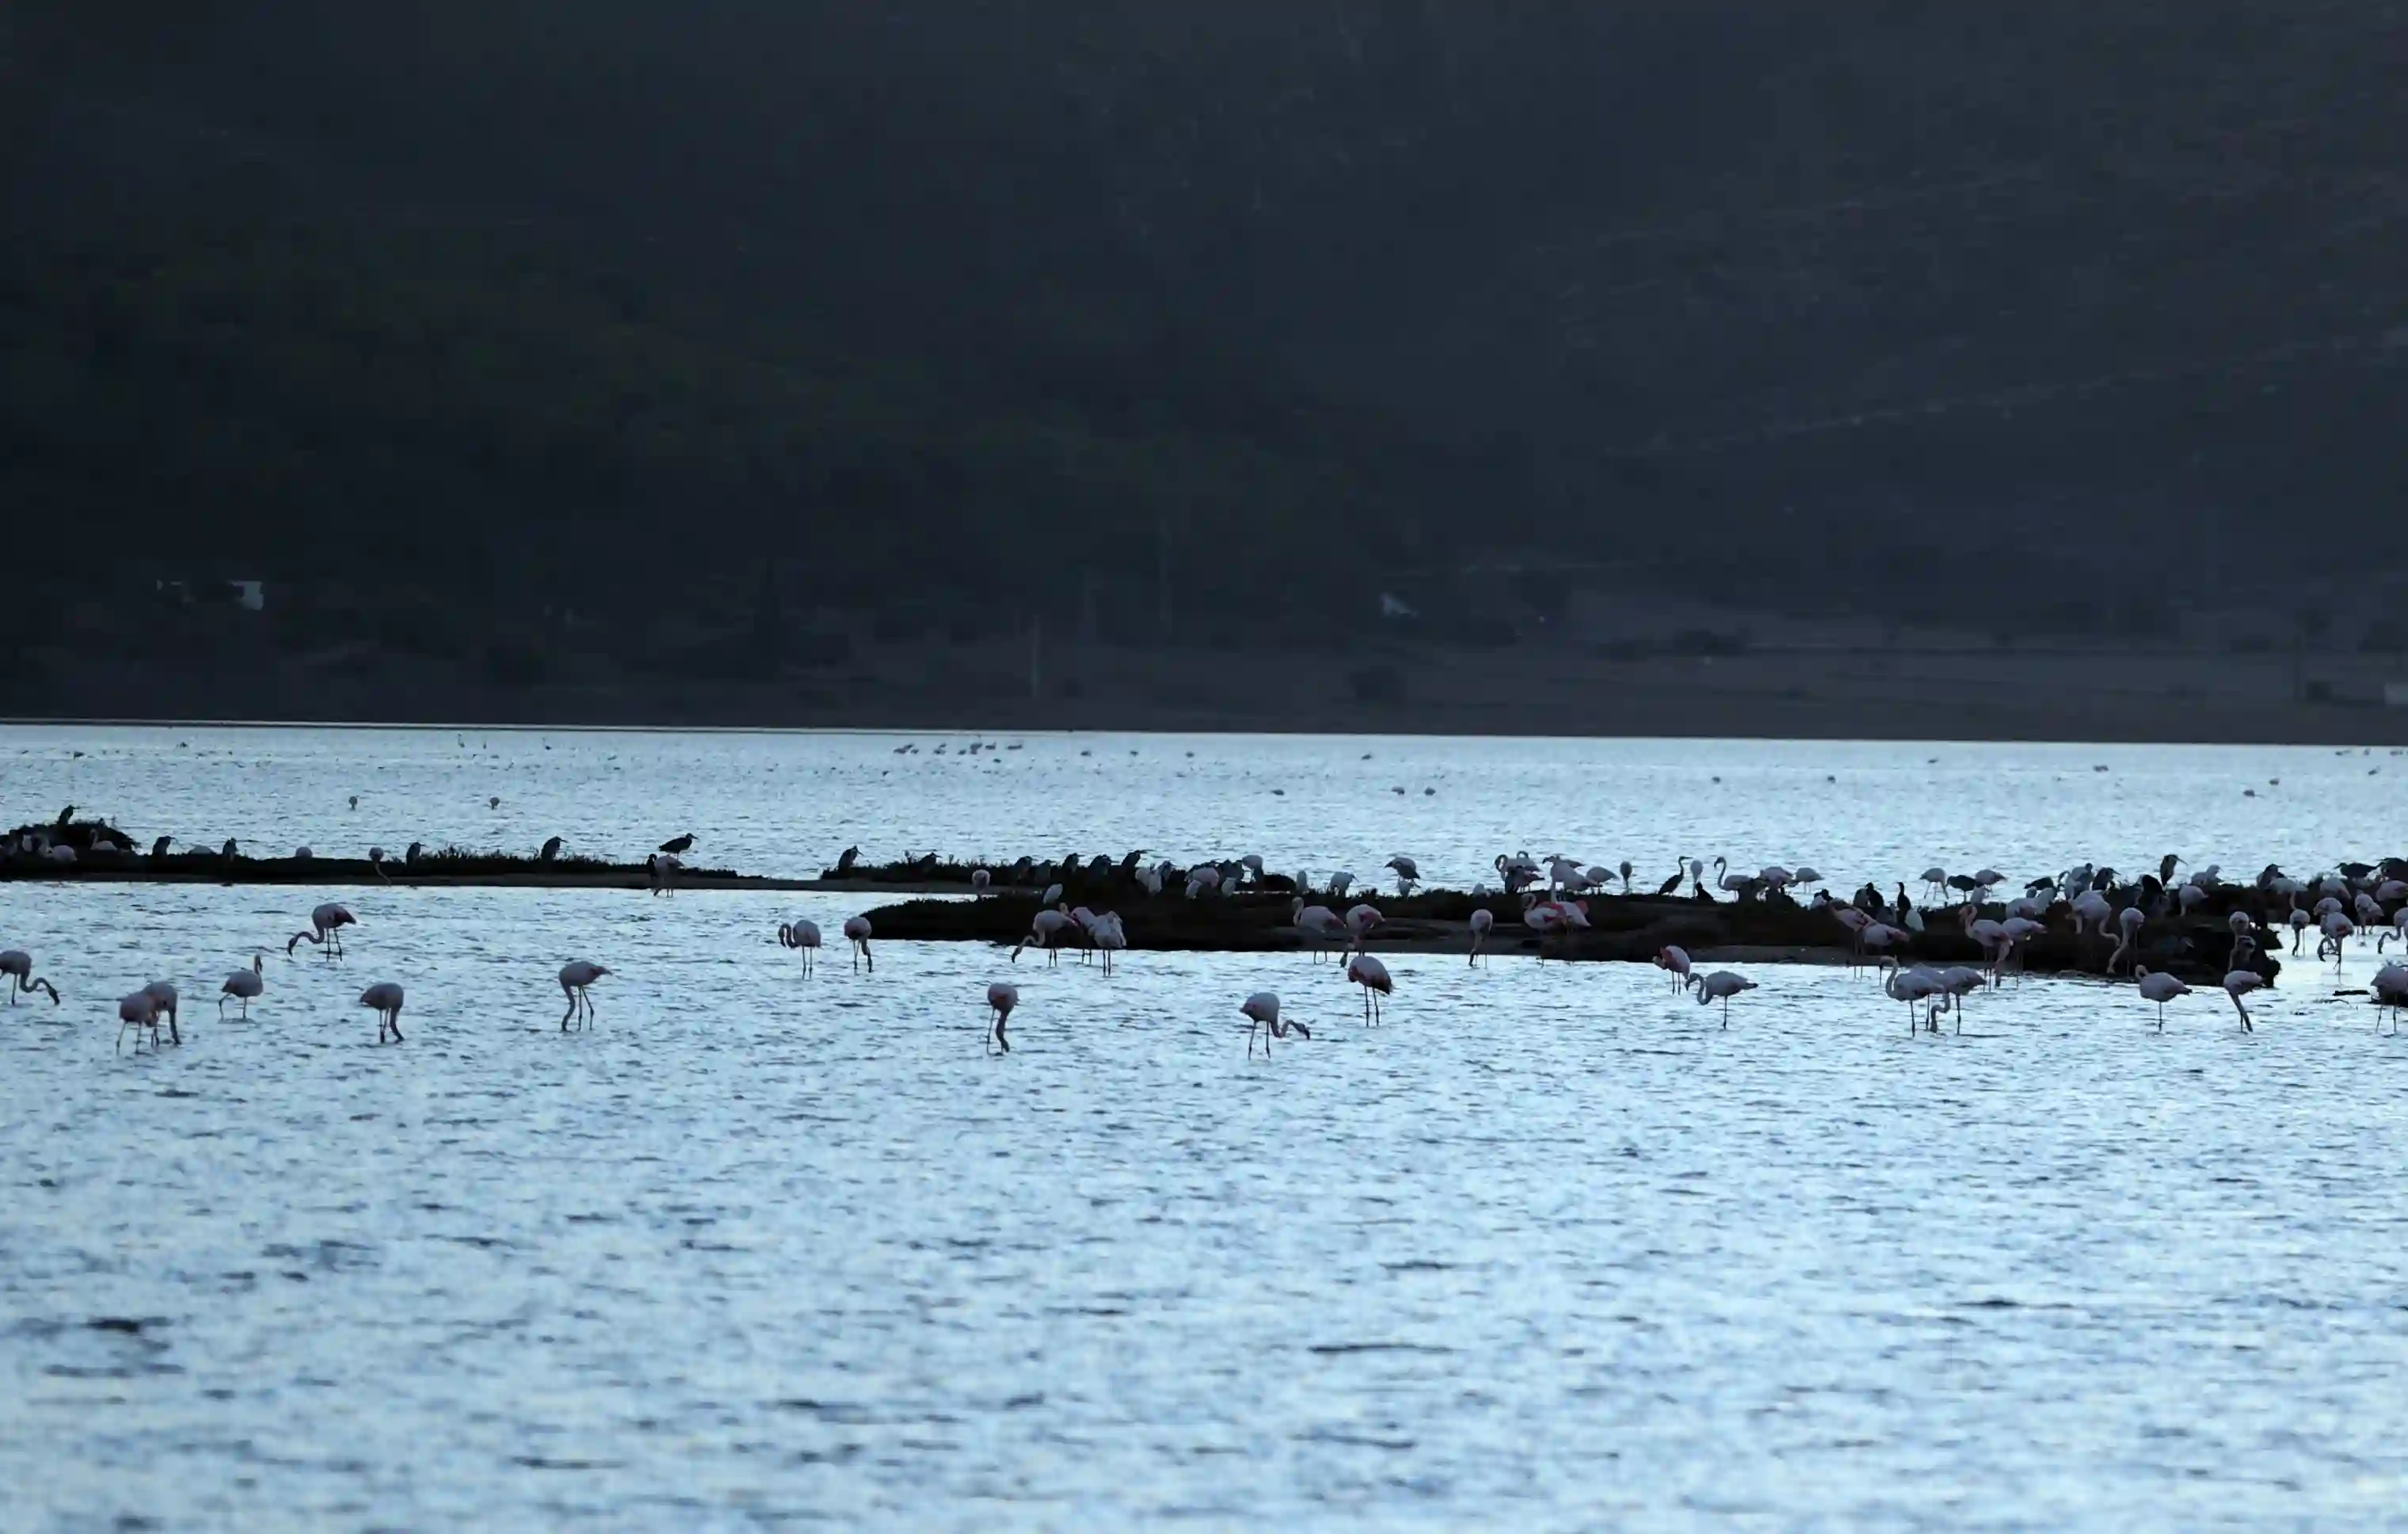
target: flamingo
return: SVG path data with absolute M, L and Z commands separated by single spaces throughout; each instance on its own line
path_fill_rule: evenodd
M 1317 963 L 1320 953 L 1332 944 L 1341 943 L 1348 935 L 1345 924 L 1326 905 L 1307 905 L 1300 896 L 1291 902 L 1291 925 L 1315 941 L 1317 945 L 1313 952 L 1313 962 Z
M 2107 960 L 2105 973 L 2114 974 L 2118 964 L 2135 953 L 2139 935 L 2145 923 L 2145 914 L 2139 906 L 2132 906 L 2116 912 L 2114 918 L 2120 932 L 2120 940 Z
M 357 1004 L 377 1011 L 380 1023 L 379 1043 L 384 1042 L 389 1032 L 393 1041 L 401 1041 L 403 1037 L 398 1023 L 404 1001 L 404 990 L 397 982 L 384 982 L 370 985 L 361 995 Z
M 2379 968 L 2371 981 L 2371 990 L 2379 1008 L 2390 1013 L 2393 1034 L 2397 1035 L 2399 1011 L 2408 1005 L 2408 965 L 2390 960 Z M 2378 1028 L 2382 1019 L 2378 1016 Z
M 2000 967 L 2011 958 L 2017 963 L 2019 985 L 2023 972 L 2022 949 L 2031 939 L 2045 933 L 2044 924 L 2028 917 L 2011 916 L 2000 925 L 2004 943 L 2000 959 Z
M 1312 1037 L 1308 1027 L 1300 1022 L 1283 1023 L 1281 1016 L 1281 1000 L 1275 992 L 1262 991 L 1248 996 L 1239 1009 L 1249 1020 L 1248 1054 L 1252 1057 L 1254 1036 L 1258 1028 L 1263 1034 L 1263 1050 L 1267 1059 L 1270 1050 L 1270 1040 L 1274 1038 L 1284 1038 L 1291 1029 L 1308 1039 Z
M 153 981 L 144 988 L 144 993 L 151 998 L 156 1013 L 163 1013 L 167 1017 L 172 1041 L 180 1044 L 180 1034 L 177 1025 L 179 1011 L 179 997 L 177 989 L 170 981 Z
M 1378 910 L 1366 902 L 1350 908 L 1344 914 L 1343 923 L 1352 939 L 1353 946 L 1359 951 L 1367 936 L 1382 924 L 1383 916 Z
M 127 1027 L 135 1028 L 137 1053 L 141 1045 L 144 1029 L 150 1032 L 154 1049 L 156 1045 L 157 1019 L 156 1003 L 147 990 L 137 990 L 121 998 L 117 1006 L 122 1026 L 116 1043 L 121 1050 Z
M 342 958 L 343 951 L 339 931 L 346 925 L 358 925 L 355 916 L 339 903 L 326 902 L 314 907 L 310 915 L 310 929 L 295 934 L 288 942 L 288 956 L 292 955 L 299 941 L 308 940 L 318 945 L 325 955 L 331 958 Z
M 986 1004 L 994 1015 L 986 1042 L 988 1054 L 1010 1053 L 1005 1026 L 1010 1014 L 1018 1006 L 1020 997 L 1016 986 L 1003 982 L 990 982 L 986 992 Z
M 1660 949 L 1654 961 L 1656 967 L 1669 972 L 1676 993 L 1685 987 L 1692 973 L 1692 961 L 1684 949 L 1677 945 L 1667 945 Z
M 1717 876 L 1716 886 L 1726 892 L 1732 893 L 1736 898 L 1743 899 L 1753 882 L 1745 876 L 1727 872 L 1727 859 L 1718 856 L 1713 864 Z
M 1011 959 L 1015 964 L 1021 952 L 1028 946 L 1037 946 L 1046 952 L 1049 968 L 1058 967 L 1058 946 L 1063 935 L 1076 925 L 1069 914 L 1057 909 L 1041 909 L 1034 913 L 1030 932 L 1012 949 Z
M 1727 1028 L 1727 1011 L 1729 998 L 1749 989 L 1758 988 L 1756 982 L 1729 970 L 1717 970 L 1702 976 L 1693 977 L 1690 983 L 1697 994 L 1698 1003 L 1701 1006 L 1717 999 L 1722 1003 L 1722 1026 Z
M 1948 886 L 1948 875 L 1943 867 L 1934 866 L 1927 868 L 1920 876 L 1920 881 L 1928 894 L 1943 899 Z
M 990 887 L 992 881 L 992 873 L 988 868 L 982 867 L 971 869 L 969 882 L 974 891 L 983 892 Z
M 1495 925 L 1494 911 L 1485 907 L 1474 910 L 1469 918 L 1470 947 L 1468 964 L 1478 965 L 1484 946 Z
M 2222 985 L 2234 1005 L 2243 1031 L 2254 1031 L 2254 1025 L 2241 999 L 2244 994 L 2263 987 L 2264 982 L 2262 976 L 2253 969 L 2233 968 L 2223 977 Z
M 1985 984 L 1985 977 L 1979 969 L 1964 967 L 1952 967 L 1940 971 L 1940 978 L 1950 1002 L 1950 1009 L 1956 1017 L 1955 1031 L 1961 1033 L 1962 1000 L 1966 996 Z
M 1114 972 L 1115 954 L 1126 950 L 1128 942 L 1121 919 L 1115 912 L 1106 912 L 1096 918 L 1089 932 L 1091 943 L 1101 953 L 1103 972 L 1108 976 Z
M 0 974 L 7 977 L 9 983 L 9 1004 L 14 1007 L 18 995 L 37 992 L 46 993 L 56 1007 L 60 998 L 52 982 L 32 975 L 32 959 L 26 951 L 10 949 L 0 953 Z
M 2172 974 L 2152 971 L 2143 967 L 2136 967 L 2135 975 L 2139 992 L 2145 1000 L 2155 1003 L 2157 1009 L 2157 1031 L 2162 1033 L 2164 1026 L 2164 1010 L 2167 1003 L 2190 993 L 2189 987 Z
M 782 947 L 801 951 L 805 976 L 810 976 L 815 969 L 816 954 L 822 945 L 822 931 L 814 922 L 804 919 L 778 926 L 778 939 Z
M 2104 895 L 2095 890 L 2086 890 L 2071 902 L 2071 910 L 2074 923 L 2074 931 L 2077 938 L 2093 929 L 2102 940 L 2106 938 L 2107 928 L 2114 914 L 2111 904 Z
M 1346 969 L 1346 979 L 1364 987 L 1366 1025 L 1377 1025 L 1382 1016 L 1381 998 L 1393 995 L 1393 982 L 1388 970 L 1375 955 L 1358 953 L 1349 960 Z
M 221 1016 L 226 1001 L 237 999 L 242 1003 L 241 1016 L 247 1019 L 249 1001 L 261 996 L 264 990 L 263 957 L 255 953 L 252 966 L 247 969 L 238 969 L 229 973 L 221 986 L 222 994 L 218 1005 Z
M 1909 1013 L 1911 1035 L 1918 1030 L 1913 1013 L 1915 1007 L 1945 992 L 1945 982 L 1938 972 L 1921 965 L 1902 970 L 1894 970 L 1884 978 L 1882 983 L 1885 993 L 1906 1006 Z M 1928 1025 L 1930 1031 L 1937 1032 L 1937 1003 L 1932 1008 Z
M 558 981 L 570 1004 L 561 1022 L 561 1031 L 567 1031 L 571 1021 L 579 1016 L 581 1009 L 585 1024 L 589 1026 L 595 1013 L 587 988 L 596 980 L 612 972 L 606 968 L 585 960 L 572 960 L 559 971 Z
M 855 915 L 845 919 L 841 930 L 853 947 L 853 966 L 857 972 L 866 962 L 870 971 L 874 974 L 874 962 L 869 946 L 873 927 L 866 915 Z

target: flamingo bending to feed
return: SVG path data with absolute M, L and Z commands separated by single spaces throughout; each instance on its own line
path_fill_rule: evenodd
M 2223 977 L 2222 984 L 2234 1006 L 2243 1031 L 2254 1031 L 2254 1024 L 2241 998 L 2244 994 L 2262 988 L 2265 982 L 2262 976 L 2253 969 L 2234 968 Z
M 986 1004 L 994 1014 L 986 1042 L 988 1054 L 1010 1053 L 1005 1026 L 1010 1015 L 1019 1003 L 1019 993 L 1014 985 L 1001 982 L 994 982 L 986 989 Z
M 1058 967 L 1059 943 L 1077 925 L 1069 913 L 1054 909 L 1041 909 L 1034 913 L 1030 931 L 1011 951 L 1011 959 L 1015 964 L 1020 953 L 1025 947 L 1036 946 L 1046 952 L 1048 968 Z M 848 936 L 853 935 L 848 925 Z
M 1937 997 L 1946 991 L 1945 982 L 1938 972 L 1920 964 L 1910 968 L 1893 971 L 1883 979 L 1883 989 L 1891 998 L 1904 1003 L 1909 1014 L 1911 1035 L 1918 1030 L 1914 1016 L 1914 1007 L 1928 1001 L 1933 1002 L 1928 1021 L 1928 1031 L 1937 1032 Z
M 167 1020 L 172 1041 L 180 1044 L 180 1035 L 178 1027 L 179 997 L 177 989 L 170 981 L 153 981 L 144 988 L 144 993 L 151 998 L 156 1014 L 164 1014 Z
M 397 1021 L 404 1005 L 404 990 L 397 982 L 385 982 L 373 984 L 362 992 L 357 1004 L 377 1011 L 380 1024 L 379 1043 L 384 1042 L 388 1034 L 394 1042 L 404 1039 Z
M 1747 990 L 1757 988 L 1757 983 L 1732 971 L 1717 970 L 1703 976 L 1693 977 L 1690 982 L 1697 995 L 1698 1003 L 1701 1006 L 1717 999 L 1722 1003 L 1722 1026 L 1727 1028 L 1728 1002 L 1731 997 Z
M 2145 1000 L 2155 1003 L 2157 1009 L 2157 1031 L 2162 1033 L 2164 1026 L 2164 1010 L 2167 1003 L 2191 993 L 2189 987 L 2172 974 L 2152 971 L 2143 967 L 2136 967 L 2135 973 L 2139 992 Z
M 1378 958 L 1369 953 L 1357 953 L 1348 961 L 1345 978 L 1364 988 L 1365 1019 L 1368 1025 L 1378 1025 L 1383 1013 L 1380 999 L 1393 995 L 1393 982 L 1389 972 Z
M 589 1026 L 595 1014 L 587 988 L 596 980 L 612 972 L 606 968 L 584 960 L 574 960 L 564 966 L 557 978 L 569 1004 L 561 1023 L 561 1031 L 567 1031 L 571 1021 L 578 1018 L 581 1011 L 584 1023 Z
M 822 932 L 814 922 L 805 919 L 780 925 L 778 929 L 779 941 L 782 947 L 801 951 L 804 971 L 807 978 L 815 968 L 816 954 L 822 944 Z
M 354 915 L 339 903 L 326 902 L 314 907 L 310 915 L 310 929 L 295 934 L 288 942 L 288 956 L 292 956 L 299 941 L 308 940 L 318 945 L 329 958 L 343 957 L 343 949 L 339 932 L 344 925 L 358 925 Z
M 221 987 L 221 998 L 218 1004 L 221 1015 L 227 1001 L 237 999 L 242 1003 L 241 1016 L 247 1019 L 249 1001 L 261 996 L 264 990 L 263 960 L 255 953 L 253 964 L 249 969 L 238 969 L 228 974 Z
M 157 1005 L 147 990 L 139 990 L 122 997 L 117 1006 L 122 1026 L 116 1044 L 121 1050 L 126 1028 L 135 1029 L 137 1052 L 141 1045 L 144 1030 L 149 1031 L 154 1050 L 157 1046 Z
M 1252 1057 L 1255 1034 L 1258 1029 L 1263 1033 L 1263 1052 L 1267 1058 L 1270 1051 L 1270 1042 L 1273 1038 L 1283 1038 L 1291 1030 L 1309 1039 L 1311 1036 L 1309 1028 L 1301 1022 L 1282 1022 L 1281 1002 L 1275 992 L 1264 991 L 1250 996 L 1240 1007 L 1240 1013 L 1249 1019 L 1248 1054 Z
M 872 935 L 872 926 L 866 915 L 854 915 L 845 920 L 841 930 L 853 947 L 853 967 L 857 971 L 866 964 L 870 971 L 874 974 L 874 959 L 871 954 L 869 941 Z
M 1495 925 L 1495 916 L 1491 910 L 1483 906 L 1472 912 L 1469 919 L 1470 947 L 1468 964 L 1478 965 L 1484 946 Z
M 26 951 L 12 949 L 0 953 L 0 974 L 7 977 L 9 984 L 9 1004 L 14 1007 L 18 995 L 38 992 L 47 994 L 56 1007 L 60 999 L 54 985 L 49 980 L 32 976 L 32 959 Z

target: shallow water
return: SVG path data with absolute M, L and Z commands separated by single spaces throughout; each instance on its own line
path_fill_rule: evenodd
M 2373 961 L 2292 966 L 2243 1036 L 2220 994 L 2179 1003 L 2163 1036 L 2129 987 L 2037 981 L 1972 998 L 1964 1036 L 1909 1039 L 1900 1009 L 1843 971 L 1761 968 L 1725 1028 L 1648 969 L 1395 955 L 1398 995 L 1376 1031 L 1333 971 L 1298 956 L 1139 954 L 1116 977 L 966 945 L 880 945 L 873 975 L 831 950 L 811 980 L 769 938 L 776 920 L 849 914 L 843 896 L 336 889 L 364 918 L 341 964 L 278 953 L 308 902 L 273 888 L 3 886 L 0 942 L 31 948 L 68 998 L 0 1012 L 0 1525 L 18 1527 L 538 1524 L 687 1527 L 804 1519 L 923 1527 L 1103 1527 L 1158 1517 L 1561 1527 L 1628 1521 L 2114 1527 L 2397 1518 L 2408 1490 L 2395 1404 L 2408 1338 L 2408 1206 L 2399 1192 L 2408 1051 L 2353 996 Z M 480 781 L 424 735 L 8 734 L 7 803 L 30 818 L 63 789 L 143 835 L 169 823 L 342 848 L 351 791 L 387 843 L 471 836 L 486 791 L 610 846 L 692 828 L 739 867 L 809 870 L 843 844 L 1104 850 L 1153 836 L 1173 855 L 1254 847 L 1312 867 L 1412 849 L 1443 876 L 1506 843 L 1612 853 L 1605 827 L 1676 824 L 1697 852 L 1817 858 L 1834 878 L 1912 876 L 1928 855 L 2033 872 L 2072 856 L 2320 861 L 2369 847 L 2381 754 L 1633 744 L 1036 739 L 997 767 L 901 758 L 879 738 L 502 737 L 512 776 Z M 115 1054 L 111 996 L 164 973 L 185 991 L 182 1048 Z M 1235 1002 L 1268 984 L 1316 1037 L 1249 1061 Z M 556 968 L 578 954 L 609 964 L 592 1032 L 562 1036 Z M 1362 753 L 1447 772 L 1431 800 L 1348 786 Z M 246 1025 L 202 1000 L 265 943 L 268 990 Z M 1024 987 L 1008 1059 L 982 1054 L 981 993 L 998 975 Z M 379 1049 L 358 990 L 388 977 L 408 985 L 407 1044 Z M 1902 868 L 1883 850 L 1941 838 L 1941 805 L 1996 813 Z

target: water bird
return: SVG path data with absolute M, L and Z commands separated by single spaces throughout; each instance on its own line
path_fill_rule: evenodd
M 2378 968 L 2371 982 L 2371 990 L 2378 1007 L 2390 1014 L 2393 1034 L 2397 1034 L 2399 1011 L 2408 1005 L 2408 965 L 2390 960 Z
M 377 1011 L 380 1025 L 379 1043 L 384 1042 L 389 1033 L 393 1041 L 401 1041 L 403 1037 L 397 1022 L 404 1004 L 404 990 L 397 982 L 382 982 L 369 986 L 361 994 L 357 1005 Z
M 859 970 L 866 964 L 870 971 L 874 974 L 874 963 L 869 945 L 872 930 L 871 925 L 866 915 L 855 915 L 846 919 L 842 925 L 842 933 L 852 945 L 854 969 Z
M 987 1005 L 994 1014 L 988 1039 L 989 1053 L 1010 1053 L 1005 1026 L 1010 1015 L 1019 1003 L 1019 993 L 1014 985 L 1001 982 L 990 982 L 985 993 Z
M 1346 968 L 1346 979 L 1363 986 L 1366 1024 L 1377 1026 L 1383 1015 L 1381 999 L 1393 995 L 1393 980 L 1383 964 L 1376 957 L 1368 953 L 1357 953 L 1351 958 Z
M 1656 967 L 1669 972 L 1676 993 L 1686 986 L 1692 972 L 1692 962 L 1685 949 L 1678 945 L 1667 945 L 1658 951 L 1654 961 Z
M 1259 1030 L 1263 1035 L 1263 1051 L 1268 1058 L 1272 1038 L 1284 1038 L 1291 1029 L 1305 1039 L 1311 1039 L 1310 1029 L 1301 1022 L 1282 1022 L 1280 998 L 1275 992 L 1262 991 L 1248 996 L 1240 1005 L 1240 1011 L 1249 1019 L 1248 1054 L 1252 1057 L 1255 1033 Z
M 2246 993 L 2259 989 L 2264 985 L 2263 978 L 2255 970 L 2236 968 L 2226 973 L 2222 981 L 2222 985 L 2234 1006 L 2243 1031 L 2254 1031 L 2254 1024 L 2241 998 Z
M 2134 969 L 2138 989 L 2143 999 L 2155 1003 L 2157 1010 L 2157 1032 L 2164 1030 L 2164 1010 L 2167 1003 L 2190 993 L 2190 988 L 2174 976 L 2162 972 L 2153 972 L 2143 966 Z
M 153 1048 L 157 1048 L 157 1010 L 155 1002 L 147 990 L 138 990 L 120 998 L 117 1013 L 122 1021 L 116 1047 L 122 1049 L 124 1036 L 128 1027 L 135 1030 L 137 1052 L 140 1047 L 145 1030 L 150 1034 Z
M 1885 994 L 1905 1005 L 1909 1014 L 1911 1034 L 1918 1030 L 1914 1010 L 1918 1006 L 1944 993 L 1944 983 L 1938 973 L 1920 965 L 1902 970 L 1893 970 L 1882 982 Z M 1930 1031 L 1937 1032 L 1937 1002 L 1931 1009 L 1928 1024 Z
M 695 844 L 695 839 L 692 833 L 684 833 L 663 843 L 655 850 L 664 854 L 679 855 L 690 851 Z
M 162 980 L 152 982 L 144 987 L 144 994 L 149 996 L 152 1004 L 154 1016 L 165 1015 L 168 1024 L 172 1041 L 180 1044 L 180 1035 L 178 1027 L 179 997 L 177 989 L 172 982 Z
M 1470 947 L 1468 964 L 1477 965 L 1482 955 L 1484 944 L 1493 928 L 1495 920 L 1493 911 L 1484 906 L 1473 910 L 1469 918 Z
M 801 951 L 804 972 L 807 978 L 815 968 L 816 954 L 822 944 L 822 931 L 815 923 L 806 919 L 800 919 L 791 923 L 781 924 L 778 929 L 778 939 L 781 947 Z
M 1727 1028 L 1728 1002 L 1731 997 L 1747 990 L 1757 988 L 1757 983 L 1729 970 L 1717 970 L 1703 976 L 1693 977 L 1691 982 L 1700 1006 L 1718 999 L 1722 1002 L 1722 1025 Z
M 343 957 L 343 949 L 339 934 L 341 926 L 358 925 L 356 917 L 339 903 L 326 902 L 314 907 L 310 915 L 310 929 L 294 934 L 288 941 L 288 956 L 292 956 L 299 941 L 308 940 L 320 946 L 322 952 L 331 958 Z
M 0 976 L 7 976 L 9 1003 L 13 1007 L 19 995 L 37 992 L 47 994 L 56 1007 L 61 999 L 54 986 L 48 979 L 34 976 L 32 972 L 33 962 L 27 951 L 11 949 L 0 952 Z
M 1413 885 L 1421 881 L 1416 860 L 1409 855 L 1400 853 L 1392 856 L 1383 866 L 1397 874 L 1400 898 L 1410 896 Z
M 564 839 L 557 835 L 550 837 L 542 845 L 538 853 L 539 861 L 549 864 L 557 860 L 564 844 Z
M 573 960 L 563 967 L 558 975 L 559 982 L 569 1003 L 561 1023 L 561 1031 L 567 1031 L 571 1021 L 578 1018 L 581 1011 L 584 1024 L 589 1026 L 595 1014 L 588 989 L 595 981 L 612 972 L 605 967 L 585 960 Z
M 264 989 L 263 957 L 255 953 L 252 966 L 246 969 L 236 969 L 226 976 L 221 987 L 221 996 L 218 1006 L 222 1018 L 224 1006 L 228 1000 L 239 1000 L 242 1005 L 241 1016 L 247 1019 L 249 1001 L 262 996 Z
M 1291 901 L 1291 925 L 1315 941 L 1314 962 L 1318 962 L 1319 954 L 1331 947 L 1344 945 L 1349 936 L 1345 924 L 1331 909 L 1324 905 L 1308 905 L 1300 896 Z

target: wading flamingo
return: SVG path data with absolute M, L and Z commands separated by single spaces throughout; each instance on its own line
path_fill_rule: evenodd
M 866 965 L 874 974 L 874 961 L 868 945 L 873 928 L 866 915 L 854 915 L 847 919 L 842 925 L 842 932 L 852 945 L 854 969 L 858 970 Z
M 379 1043 L 385 1042 L 388 1034 L 394 1042 L 404 1039 L 397 1021 L 404 1004 L 404 990 L 397 982 L 385 982 L 373 984 L 362 992 L 357 1004 L 373 1010 L 378 1013 L 380 1025 Z
M 238 999 L 242 1005 L 241 1016 L 247 1019 L 249 1001 L 261 996 L 264 991 L 264 975 L 261 956 L 255 953 L 253 964 L 249 969 L 238 969 L 228 974 L 222 985 L 222 995 L 218 1004 L 221 1015 L 227 1001 Z
M 1263 1033 L 1263 1052 L 1267 1058 L 1270 1051 L 1270 1042 L 1273 1038 L 1283 1038 L 1292 1030 L 1306 1039 L 1312 1038 L 1309 1029 L 1302 1022 L 1283 1023 L 1281 1016 L 1281 1001 L 1275 992 L 1262 991 L 1246 997 L 1239 1011 L 1249 1019 L 1248 1054 L 1252 1057 L 1255 1034 L 1258 1029 Z
M 579 1018 L 581 1013 L 584 1024 L 589 1026 L 595 1014 L 587 988 L 596 980 L 612 972 L 606 968 L 585 960 L 574 960 L 564 966 L 558 976 L 559 982 L 568 1001 L 568 1009 L 561 1022 L 561 1031 L 567 1031 L 571 1021 Z

